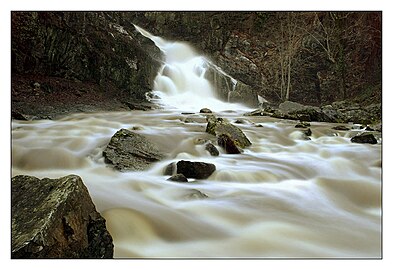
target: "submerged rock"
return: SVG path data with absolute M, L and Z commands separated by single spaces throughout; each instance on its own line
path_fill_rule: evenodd
M 193 116 L 189 116 L 184 119 L 184 122 L 187 123 L 206 123 L 206 120 L 204 116 L 198 115 L 191 115 Z
M 251 112 L 245 113 L 244 116 L 261 116 L 263 112 L 263 110 L 261 109 L 257 109 Z
M 196 189 L 191 189 L 190 192 L 185 195 L 184 196 L 185 199 L 202 199 L 209 198 L 207 197 L 209 196 L 204 193 Z
M 168 181 L 181 182 L 188 182 L 188 180 L 184 175 L 180 173 L 181 174 L 176 174 L 167 179 Z
M 307 129 L 303 131 L 306 136 L 311 136 L 312 134 L 312 132 L 310 128 Z
M 217 148 L 211 143 L 207 143 L 205 146 L 205 150 L 207 150 L 211 155 L 212 156 L 219 156 L 219 152 Z
M 240 154 L 241 152 L 236 145 L 235 141 L 229 136 L 226 134 L 220 134 L 218 137 L 218 145 L 224 148 L 227 154 Z
M 241 129 L 233 125 L 225 120 L 221 118 L 217 118 L 213 116 L 209 116 L 208 118 L 207 116 L 208 123 L 206 128 L 206 132 L 213 135 L 218 136 L 222 134 L 226 134 L 235 143 L 237 147 L 244 148 L 251 145 L 251 143 L 244 133 L 243 133 Z
M 337 126 L 336 126 L 331 129 L 336 130 L 346 131 L 350 130 L 348 127 L 341 125 Z
M 158 148 L 158 147 L 143 136 L 125 129 L 121 129 L 114 134 L 106 148 L 103 152 L 103 155 L 106 163 L 113 164 L 116 169 L 121 171 L 136 170 L 144 170 L 150 167 L 152 163 L 163 159 L 164 155 Z
M 358 135 L 351 138 L 351 142 L 356 143 L 364 143 L 373 144 L 377 144 L 377 141 L 373 134 L 367 133 L 359 135 Z
M 71 175 L 56 179 L 45 178 L 41 179 L 32 176 L 20 175 L 12 178 L 12 191 L 11 195 L 12 213 L 12 231 L 11 258 L 113 258 L 113 247 L 112 238 L 106 228 L 105 219 L 97 212 L 86 187 L 79 176 Z
M 295 128 L 305 128 L 310 127 L 310 123 L 306 122 L 301 122 L 297 124 L 296 123 Z
M 188 178 L 203 179 L 207 179 L 216 169 L 215 165 L 210 163 L 198 162 L 194 162 L 182 160 L 178 162 L 177 161 L 176 167 L 177 165 L 177 173 L 179 174 L 183 174 L 184 176 Z

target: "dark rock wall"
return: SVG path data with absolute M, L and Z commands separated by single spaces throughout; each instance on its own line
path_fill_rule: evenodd
M 11 54 L 13 74 L 36 74 L 69 79 L 79 82 L 91 82 L 98 85 L 105 91 L 120 91 L 128 93 L 137 99 L 144 99 L 144 93 L 152 89 L 152 83 L 160 65 L 161 53 L 154 43 L 144 37 L 129 24 L 125 26 L 118 24 L 122 16 L 116 16 L 103 12 L 12 12 L 11 16 L 12 24 L 12 43 Z

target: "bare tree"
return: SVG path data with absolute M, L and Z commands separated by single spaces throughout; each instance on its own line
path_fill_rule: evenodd
M 291 90 L 292 86 L 291 81 L 292 71 L 292 67 L 295 55 L 301 45 L 304 33 L 304 31 L 299 31 L 300 27 L 298 25 L 300 22 L 299 16 L 301 16 L 301 14 L 294 12 L 288 12 L 280 16 L 280 24 L 281 36 L 279 46 L 279 58 L 281 74 L 280 95 L 280 99 L 283 101 L 289 100 Z

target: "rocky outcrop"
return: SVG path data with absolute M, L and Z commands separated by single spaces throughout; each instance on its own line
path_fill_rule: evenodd
M 241 148 L 244 148 L 251 145 L 251 143 L 244 133 L 243 134 L 242 130 L 222 118 L 216 118 L 216 117 L 212 115 L 213 116 L 208 116 L 207 119 L 208 123 L 206 128 L 206 132 L 213 135 L 218 136 L 222 134 L 226 134 L 227 136 L 231 138 L 236 145 L 237 146 Z
M 356 143 L 364 143 L 373 144 L 377 144 L 377 141 L 373 134 L 367 133 L 363 133 L 365 134 L 362 134 L 355 136 L 351 138 L 351 142 Z
M 45 178 L 41 179 L 32 176 L 20 175 L 12 178 L 11 184 L 12 188 L 11 199 L 11 223 L 12 229 L 11 258 L 113 258 L 113 247 L 112 238 L 106 228 L 105 220 L 97 211 L 81 178 L 75 175 L 71 175 L 56 179 Z
M 163 159 L 164 155 L 158 148 L 158 147 L 143 136 L 125 129 L 121 129 L 114 134 L 106 148 L 103 152 L 103 156 L 105 157 L 105 162 L 113 165 L 115 169 L 122 171 L 137 170 L 144 170 L 150 167 L 152 163 Z
M 63 109 L 69 111 L 78 104 L 88 104 L 94 107 L 99 105 L 107 110 L 127 107 L 120 102 L 116 103 L 117 99 L 124 101 L 145 100 L 145 93 L 152 90 L 154 78 L 158 72 L 163 56 L 159 49 L 153 42 L 142 35 L 137 31 L 129 20 L 123 20 L 120 13 L 102 12 L 18 12 L 11 13 L 12 28 L 11 35 L 12 105 L 19 113 L 37 115 L 45 108 L 46 114 L 52 115 L 56 113 L 61 114 Z M 102 99 L 114 104 L 116 108 L 111 108 L 102 101 L 102 105 L 95 100 L 90 102 L 91 98 L 95 99 L 101 95 L 106 95 Z M 75 111 L 85 110 L 84 106 Z
M 311 122 L 309 121 L 324 122 L 346 123 L 350 122 L 364 124 L 368 124 L 381 122 L 381 108 L 380 104 L 375 104 L 363 107 L 356 103 L 350 102 L 335 102 L 330 105 L 326 105 L 320 107 L 304 105 L 299 103 L 289 101 L 285 101 L 277 107 L 269 106 L 263 109 L 259 109 L 245 114 L 247 116 L 268 116 L 277 118 L 297 120 Z

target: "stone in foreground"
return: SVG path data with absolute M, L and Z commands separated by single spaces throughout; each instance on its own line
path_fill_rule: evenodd
M 12 178 L 12 192 L 11 196 L 12 202 L 12 243 L 11 258 L 113 258 L 113 243 L 112 238 L 106 228 L 105 219 L 97 212 L 86 187 L 79 176 L 71 175 L 56 179 L 45 178 L 41 179 L 32 176 L 20 175 Z
M 160 152 L 157 146 L 155 145 L 143 136 L 125 129 L 121 129 L 114 134 L 106 148 L 103 152 L 103 156 L 105 157 L 105 162 L 114 165 L 114 168 L 120 171 L 140 171 L 149 168 L 153 162 L 159 161 L 164 158 L 164 154 Z

